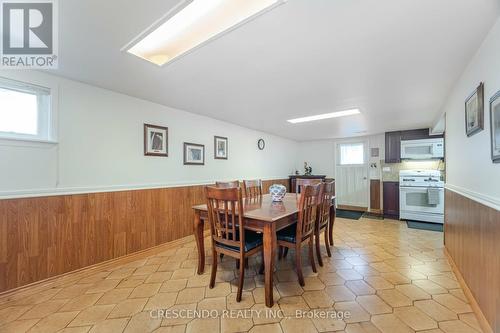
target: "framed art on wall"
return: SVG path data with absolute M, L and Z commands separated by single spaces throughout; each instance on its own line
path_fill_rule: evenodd
M 228 159 L 228 141 L 227 137 L 214 136 L 214 158 L 217 159 Z
M 205 146 L 200 144 L 188 143 L 184 142 L 184 165 L 204 165 L 204 160 Z
M 493 163 L 500 163 L 500 90 L 495 95 L 491 97 L 490 102 L 490 108 L 491 138 L 491 155 Z
M 144 124 L 144 155 L 149 156 L 159 156 L 168 157 L 168 128 L 149 124 Z
M 468 137 L 469 137 L 483 130 L 484 128 L 484 84 L 481 82 L 474 92 L 466 99 L 465 104 L 465 111 L 466 133 Z

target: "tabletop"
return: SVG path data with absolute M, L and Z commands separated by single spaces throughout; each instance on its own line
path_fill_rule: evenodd
M 300 199 L 300 194 L 291 193 L 287 193 L 281 202 L 273 202 L 270 194 L 263 195 L 262 197 L 252 198 L 243 198 L 244 212 L 244 218 L 255 219 L 264 221 L 273 222 L 297 213 Z M 197 205 L 192 207 L 194 210 L 207 211 L 207 204 Z

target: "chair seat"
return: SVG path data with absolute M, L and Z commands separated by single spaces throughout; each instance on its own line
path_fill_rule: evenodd
M 245 247 L 245 252 L 247 252 L 263 244 L 262 235 L 255 232 L 249 230 L 245 230 L 245 242 L 244 249 Z M 235 246 L 230 246 L 225 244 L 219 243 L 217 243 L 217 246 L 234 251 L 239 252 L 239 247 Z M 239 233 L 237 233 L 237 240 L 239 240 Z
M 296 230 L 297 224 L 295 223 L 277 232 L 277 239 L 283 241 L 294 243 L 296 242 Z

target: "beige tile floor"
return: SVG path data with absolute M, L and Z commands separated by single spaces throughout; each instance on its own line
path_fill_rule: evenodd
M 104 270 L 95 271 L 75 281 L 62 279 L 60 283 L 18 300 L 0 303 L 0 332 L 218 332 L 329 332 L 333 331 L 356 332 L 444 332 L 448 333 L 481 332 L 479 325 L 443 253 L 443 233 L 409 229 L 400 221 L 362 219 L 358 221 L 340 219 L 336 220 L 334 232 L 335 247 L 331 258 L 324 257 L 325 265 L 314 274 L 309 266 L 305 267 L 306 284 L 303 289 L 298 285 L 293 263 L 294 253 L 290 252 L 286 259 L 278 262 L 274 277 L 275 287 L 274 291 L 276 316 L 265 315 L 263 277 L 257 274 L 260 256 L 251 259 L 246 275 L 243 298 L 240 303 L 235 302 L 237 273 L 233 259 L 225 258 L 219 266 L 215 289 L 208 289 L 210 265 L 206 266 L 206 273 L 200 276 L 195 271 L 197 256 L 194 241 L 143 259 Z M 160 309 L 181 310 L 209 310 L 218 315 L 213 318 L 151 318 L 151 312 Z M 350 315 L 343 318 L 296 318 L 297 310 L 302 310 L 309 314 L 337 311 Z M 231 312 L 236 318 L 228 318 L 227 311 L 240 309 L 254 312 Z M 210 255 L 210 243 L 206 242 L 206 252 Z M 304 265 L 309 264 L 304 252 Z

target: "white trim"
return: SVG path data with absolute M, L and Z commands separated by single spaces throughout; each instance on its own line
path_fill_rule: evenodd
M 141 190 L 151 189 L 170 188 L 190 186 L 200 186 L 214 184 L 217 180 L 204 180 L 199 182 L 177 181 L 165 183 L 141 184 L 117 185 L 93 187 L 75 187 L 59 188 L 37 189 L 33 189 L 10 191 L 0 191 L 0 200 L 9 199 L 41 197 L 65 195 L 100 193 L 124 191 Z M 259 178 L 264 181 L 282 179 L 288 179 L 288 175 L 284 177 L 271 177 Z M 255 179 L 259 177 L 247 177 L 250 179 Z M 267 189 L 263 189 L 264 192 L 267 192 Z
M 45 140 L 33 138 L 34 139 L 28 138 L 19 138 L 9 137 L 11 138 L 5 137 L 1 137 L 0 140 L 0 146 L 18 146 L 35 147 L 39 147 L 52 146 L 58 144 L 58 142 L 56 141 L 49 140 Z
M 476 192 L 451 184 L 445 184 L 445 188 L 470 199 L 477 202 L 489 207 L 500 211 L 500 199 Z

